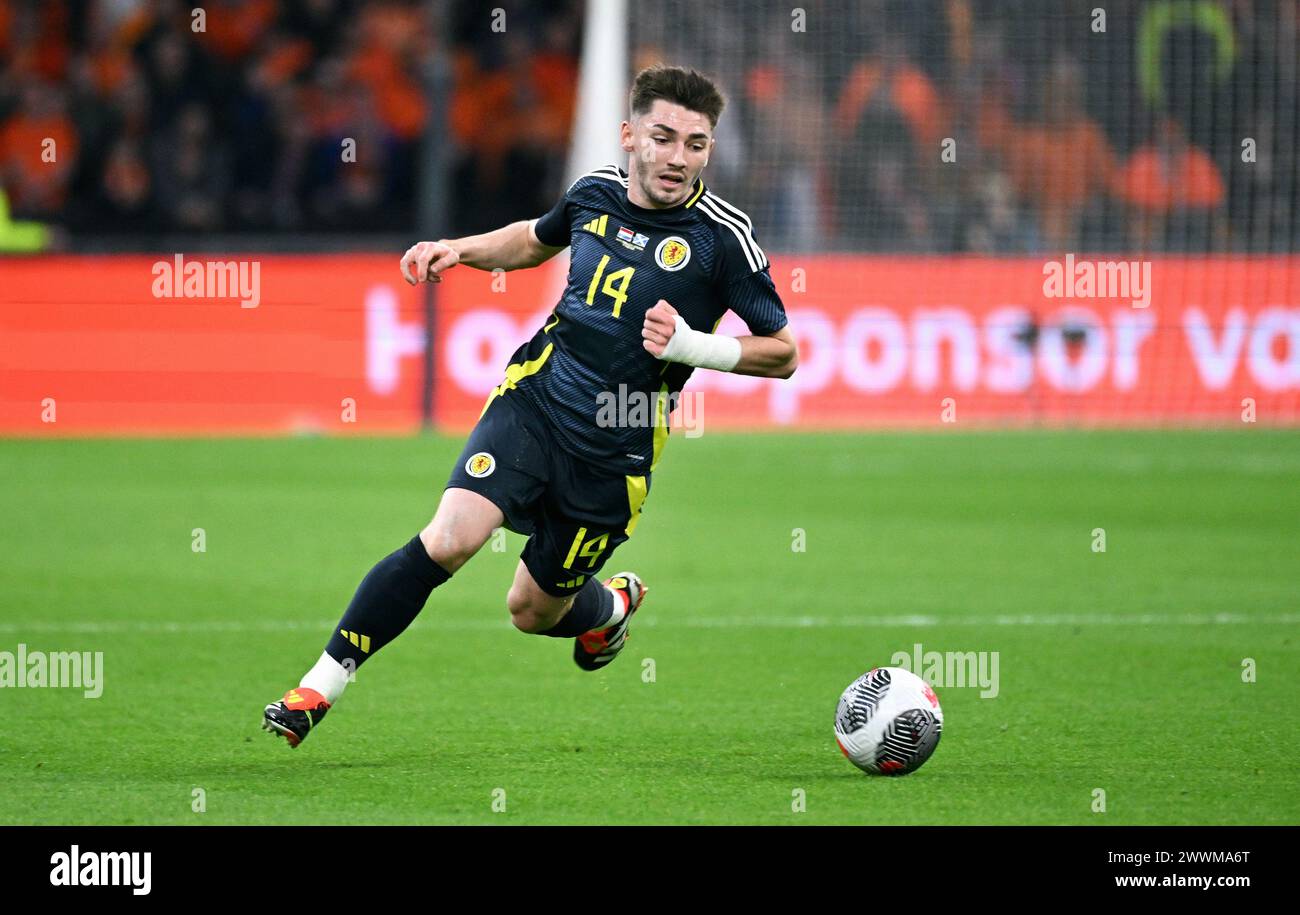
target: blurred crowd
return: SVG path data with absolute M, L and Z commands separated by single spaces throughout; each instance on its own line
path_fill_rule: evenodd
M 445 96 L 440 132 L 452 138 L 450 221 L 461 228 L 484 227 L 518 209 L 543 212 L 562 176 L 576 83 L 580 10 L 574 2 L 532 3 L 510 15 L 505 33 L 491 31 L 490 10 L 476 2 L 447 2 L 436 35 L 433 3 L 333 0 L 211 0 L 200 4 L 155 0 L 0 0 L 0 180 L 14 218 L 48 220 L 82 233 L 408 231 L 413 224 L 429 107 L 426 100 L 439 53 L 454 90 Z
M 764 246 L 791 250 L 1012 253 L 1062 250 L 1295 251 L 1299 242 L 1300 0 L 806 0 L 797 6 L 747 0 L 647 0 L 630 4 L 633 69 L 659 60 L 696 66 L 716 76 L 729 99 L 707 180 L 755 219 Z M 561 190 L 577 82 L 583 0 L 483 3 L 466 0 L 212 0 L 201 5 L 160 0 L 0 0 L 0 183 L 14 217 L 51 221 L 78 233 L 410 231 L 429 142 L 444 142 L 449 154 L 448 233 L 465 234 L 544 212 Z M 428 90 L 439 71 L 451 85 L 432 130 Z
M 1300 0 L 937 0 L 807 0 L 796 7 L 723 0 L 701 5 L 675 0 L 665 4 L 632 4 L 637 64 L 659 59 L 703 61 L 719 76 L 732 103 L 719 132 L 714 182 L 763 227 L 766 243 L 783 249 L 1003 253 L 1063 250 L 1300 251 L 1297 168 Z

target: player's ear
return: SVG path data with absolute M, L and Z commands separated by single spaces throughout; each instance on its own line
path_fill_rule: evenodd
M 620 140 L 621 148 L 626 152 L 630 153 L 634 151 L 634 143 L 632 126 L 627 120 L 621 123 L 620 132 Z

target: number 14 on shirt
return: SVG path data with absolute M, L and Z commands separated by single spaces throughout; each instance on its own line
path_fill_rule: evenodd
M 601 259 L 590 283 L 585 301 L 587 305 L 594 305 L 594 299 L 599 286 L 600 292 L 613 298 L 614 302 L 612 313 L 612 317 L 620 317 L 621 307 L 628 297 L 627 288 L 636 268 L 629 266 L 614 271 L 605 276 L 604 284 L 600 287 L 600 280 L 611 257 L 606 253 Z

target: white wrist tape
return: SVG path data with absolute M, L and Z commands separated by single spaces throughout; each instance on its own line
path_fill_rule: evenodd
M 723 371 L 732 371 L 741 359 L 741 343 L 734 337 L 703 332 L 691 329 L 682 316 L 676 315 L 675 320 L 675 330 L 668 343 L 663 354 L 656 358 L 663 360 Z

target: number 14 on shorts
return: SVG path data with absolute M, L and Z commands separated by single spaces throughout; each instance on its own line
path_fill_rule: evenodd
M 572 569 L 574 562 L 579 559 L 586 559 L 587 569 L 593 569 L 597 567 L 601 555 L 608 545 L 609 534 L 605 533 L 585 540 L 588 532 L 587 527 L 579 527 L 565 561 L 563 567 L 567 569 Z

